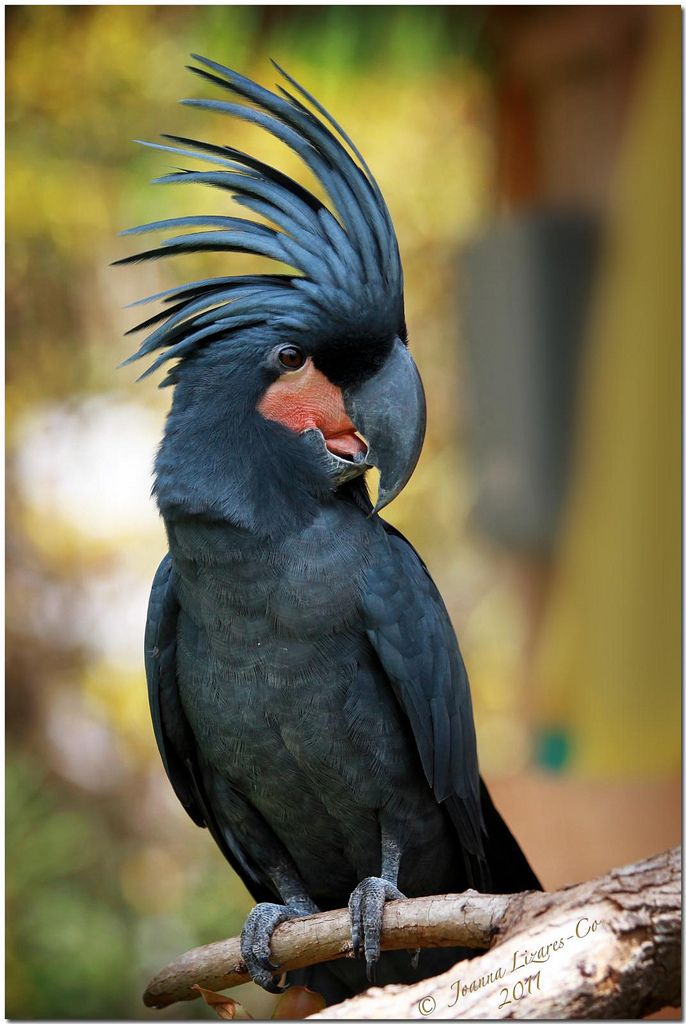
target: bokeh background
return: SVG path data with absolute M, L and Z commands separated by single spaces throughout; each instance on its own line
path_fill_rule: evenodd
M 222 207 L 216 191 L 149 187 L 149 179 L 168 170 L 169 159 L 129 143 L 167 130 L 246 148 L 307 179 L 293 155 L 255 129 L 175 105 L 176 98 L 204 93 L 183 67 L 191 50 L 214 57 L 270 85 L 272 55 L 315 92 L 356 139 L 386 193 L 404 257 L 410 339 L 429 394 L 429 428 L 424 454 L 412 482 L 387 513 L 422 552 L 447 601 L 471 675 L 483 775 L 547 887 L 571 882 L 669 846 L 679 839 L 680 604 L 681 13 L 677 7 L 510 8 L 442 7 L 35 6 L 7 8 L 7 1015 L 13 1018 L 208 1017 L 198 1002 L 158 1013 L 141 1007 L 145 980 L 173 956 L 194 945 L 238 932 L 251 900 L 207 837 L 186 818 L 168 786 L 152 739 L 142 661 L 142 640 L 149 583 L 165 548 L 163 528 L 149 497 L 151 463 L 170 395 L 116 365 L 135 347 L 123 334 L 137 319 L 124 304 L 186 279 L 249 269 L 249 258 L 208 256 L 111 270 L 109 262 L 132 251 L 118 230 L 147 220 Z

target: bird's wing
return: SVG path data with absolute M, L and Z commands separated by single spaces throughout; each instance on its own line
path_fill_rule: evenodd
M 204 828 L 206 823 L 193 779 L 194 745 L 179 699 L 176 675 L 176 631 L 179 607 L 171 580 L 172 564 L 170 556 L 166 555 L 159 566 L 153 582 L 149 602 L 145 636 L 145 662 L 150 710 L 156 742 L 168 777 L 179 800 L 194 822 Z
M 384 522 L 384 534 L 380 539 L 372 566 L 368 571 L 364 600 L 365 628 L 382 666 L 411 725 L 423 769 L 439 803 L 444 804 L 456 830 L 474 884 L 486 884 L 487 870 L 484 846 L 484 827 L 472 705 L 467 675 L 454 631 L 439 592 L 419 556 L 401 534 Z
M 199 762 L 194 736 L 186 719 L 178 692 L 176 660 L 177 626 L 179 606 L 174 587 L 172 559 L 168 553 L 160 564 L 154 579 L 149 602 L 145 638 L 145 664 L 150 708 L 156 741 L 167 775 L 178 798 L 193 821 L 201 827 L 207 827 L 224 855 L 257 901 L 271 901 L 275 895 L 257 867 L 251 861 L 237 840 L 217 818 L 208 799 L 202 768 Z

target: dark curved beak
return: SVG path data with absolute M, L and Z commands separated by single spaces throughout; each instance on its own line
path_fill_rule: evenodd
M 395 498 L 407 483 L 415 468 L 421 452 L 426 428 L 426 406 L 424 392 L 419 372 L 406 346 L 396 338 L 390 353 L 380 370 L 362 384 L 343 391 L 345 408 L 356 428 L 364 437 L 369 447 L 367 461 L 380 470 L 380 481 L 378 497 L 374 510 L 378 512 Z

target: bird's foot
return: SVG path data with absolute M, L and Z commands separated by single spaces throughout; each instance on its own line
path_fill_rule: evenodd
M 317 909 L 314 905 L 290 906 L 268 903 L 258 903 L 248 914 L 240 936 L 241 954 L 252 981 L 267 991 L 276 994 L 284 993 L 286 987 L 278 985 L 273 978 L 273 972 L 278 971 L 278 965 L 272 962 L 270 946 L 272 934 L 278 925 L 285 921 L 315 913 Z
M 380 942 L 384 908 L 386 901 L 403 900 L 407 898 L 393 884 L 382 878 L 371 876 L 361 881 L 350 896 L 348 905 L 351 921 L 352 945 L 354 956 L 360 956 L 363 949 L 367 970 L 367 978 L 371 983 L 374 979 L 374 969 L 380 955 Z

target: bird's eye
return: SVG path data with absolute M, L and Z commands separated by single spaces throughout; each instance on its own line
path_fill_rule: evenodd
M 279 362 L 286 368 L 290 370 L 296 370 L 302 367 L 305 361 L 305 356 L 301 349 L 296 346 L 291 345 L 282 347 L 279 351 L 278 356 Z

